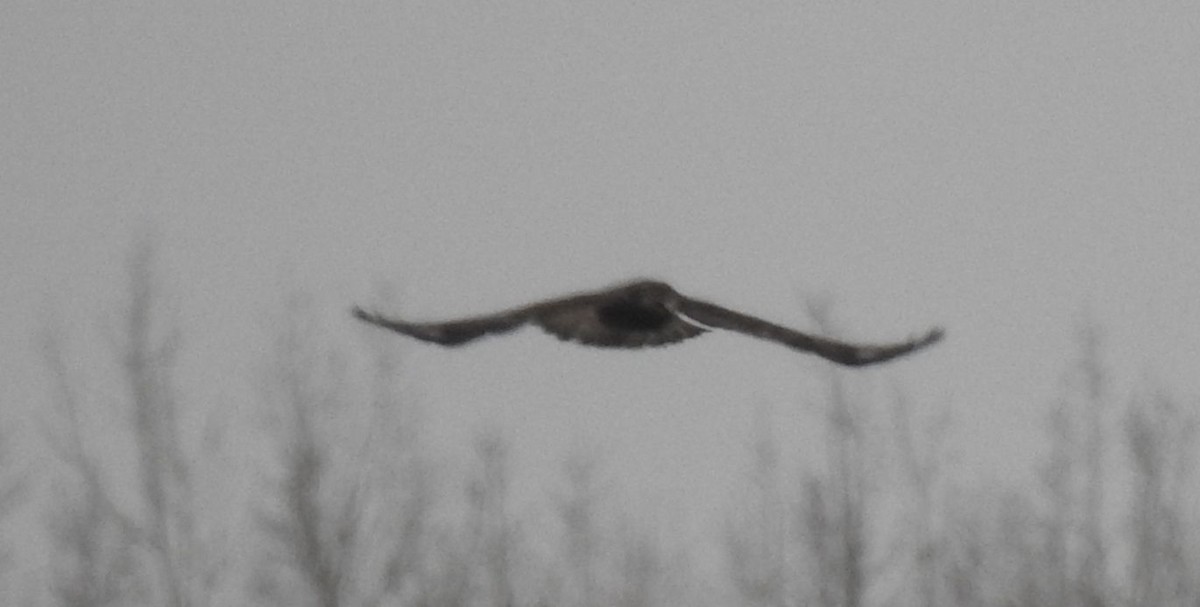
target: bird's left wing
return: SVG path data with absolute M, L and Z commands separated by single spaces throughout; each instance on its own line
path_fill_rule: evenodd
M 703 325 L 735 331 L 759 338 L 777 342 L 797 350 L 810 352 L 834 362 L 849 366 L 860 366 L 879 363 L 919 350 L 940 340 L 944 334 L 940 328 L 935 328 L 924 335 L 907 341 L 880 345 L 855 345 L 807 334 L 713 304 L 684 297 L 680 301 L 679 312 L 690 319 Z
M 456 346 L 490 334 L 496 334 L 512 331 L 529 321 L 532 312 L 531 308 L 520 308 L 490 315 L 474 317 L 446 322 L 412 323 L 393 318 L 388 318 L 355 306 L 352 311 L 353 315 L 362 321 L 400 333 L 414 338 L 447 346 Z

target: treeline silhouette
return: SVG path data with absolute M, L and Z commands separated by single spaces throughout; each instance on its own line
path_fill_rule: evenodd
M 563 489 L 545 497 L 555 518 L 553 546 L 530 546 L 525 522 L 510 509 L 511 466 L 505 437 L 483 431 L 473 443 L 474 463 L 465 478 L 451 478 L 420 437 L 421 413 L 405 389 L 401 364 L 381 340 L 357 344 L 370 354 L 355 358 L 321 334 L 304 295 L 292 295 L 274 344 L 263 353 L 249 412 L 233 414 L 236 405 L 195 408 L 176 380 L 187 359 L 187 339 L 172 316 L 168 286 L 160 281 L 153 242 L 142 240 L 128 258 L 127 300 L 107 346 L 106 391 L 71 357 L 66 328 L 50 323 L 40 341 L 53 405 L 36 423 L 53 463 L 35 471 L 0 449 L 0 516 L 8 523 L 4 596 L 15 605 L 95 605 L 544 606 L 757 605 L 766 606 L 1160 606 L 1200 604 L 1200 560 L 1194 478 L 1196 411 L 1149 387 L 1120 398 L 1107 385 L 1099 327 L 1081 325 L 1078 360 L 1065 365 L 1062 396 L 1046 405 L 1047 451 L 1039 461 L 1036 485 L 1017 489 L 954 476 L 951 407 L 912 404 L 901 394 L 870 398 L 855 376 L 831 370 L 816 423 L 823 438 L 818 459 L 790 456 L 765 422 L 752 442 L 753 470 L 736 488 L 725 527 L 713 530 L 713 541 L 726 556 L 719 580 L 691 568 L 687 557 L 659 546 L 656 534 L 604 509 L 597 457 L 563 454 Z M 236 426 L 254 420 L 261 429 L 250 433 Z M 816 306 L 811 315 L 826 325 L 827 313 Z

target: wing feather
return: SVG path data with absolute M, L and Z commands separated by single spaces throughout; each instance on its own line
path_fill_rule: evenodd
M 855 345 L 808 334 L 713 304 L 684 297 L 680 303 L 680 313 L 703 325 L 735 331 L 758 338 L 777 342 L 794 349 L 812 353 L 839 364 L 850 366 L 860 366 L 883 362 L 918 350 L 937 342 L 944 336 L 941 328 L 936 328 L 921 337 L 902 342 L 878 345 Z

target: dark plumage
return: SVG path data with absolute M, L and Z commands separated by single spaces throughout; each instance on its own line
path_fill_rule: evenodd
M 581 293 L 544 301 L 493 314 L 446 322 L 414 323 L 388 318 L 354 307 L 353 315 L 364 321 L 415 338 L 448 346 L 460 345 L 486 335 L 508 332 L 531 322 L 561 339 L 599 347 L 634 348 L 675 343 L 697 336 L 712 328 L 726 329 L 782 344 L 796 350 L 810 352 L 839 364 L 857 366 L 879 363 L 929 346 L 944 337 L 942 329 L 934 329 L 920 337 L 897 343 L 881 345 L 854 345 L 807 334 L 712 304 L 683 296 L 663 282 L 640 280 L 605 290 Z

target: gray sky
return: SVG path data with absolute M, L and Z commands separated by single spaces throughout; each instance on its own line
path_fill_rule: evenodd
M 376 3 L 272 2 L 202 4 L 11 2 L 0 5 L 0 269 L 4 277 L 0 348 L 4 405 L 45 402 L 30 339 L 49 300 L 89 339 L 103 339 L 102 312 L 120 304 L 124 257 L 139 226 L 156 225 L 164 245 L 163 266 L 190 344 L 193 393 L 213 400 L 252 389 L 245 365 L 261 356 L 265 323 L 290 283 L 312 291 L 330 332 L 361 340 L 369 334 L 345 314 L 351 302 L 375 303 L 375 284 L 396 288 L 395 312 L 421 319 L 476 313 L 642 274 L 668 279 L 681 291 L 800 327 L 812 327 L 800 304 L 807 296 L 828 295 L 847 337 L 889 341 L 942 323 L 950 338 L 935 350 L 865 373 L 882 390 L 895 383 L 919 402 L 949 403 L 955 408 L 960 466 L 1019 476 L 1041 432 L 1040 405 L 1053 397 L 1073 356 L 1075 321 L 1089 313 L 1107 330 L 1106 352 L 1118 395 L 1145 377 L 1192 399 L 1200 390 L 1200 205 L 1200 10 L 1192 3 L 936 2 L 836 3 L 764 2 L 439 2 Z M 698 521 L 714 514 L 744 468 L 756 410 L 766 407 L 785 441 L 804 436 L 802 411 L 818 399 L 826 363 L 751 340 L 716 334 L 671 350 L 638 353 L 585 350 L 530 331 L 454 352 L 396 340 L 435 437 L 449 454 L 465 452 L 471 432 L 498 426 L 515 442 L 515 459 L 542 485 L 569 444 L 592 445 L 621 494 L 659 519 L 685 506 Z

